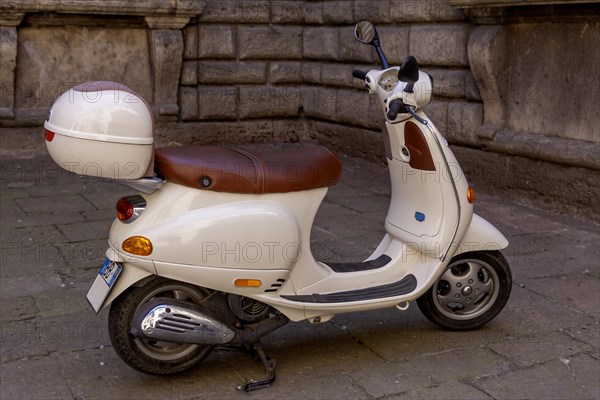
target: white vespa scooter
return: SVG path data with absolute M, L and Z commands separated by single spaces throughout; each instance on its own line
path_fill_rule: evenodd
M 397 306 L 402 311 L 414 300 L 427 318 L 445 329 L 460 330 L 478 328 L 492 319 L 503 309 L 511 290 L 511 271 L 499 250 L 509 245 L 505 237 L 492 225 L 473 213 L 474 193 L 443 136 L 420 108 L 429 102 L 432 90 L 432 77 L 419 70 L 415 59 L 409 56 L 400 67 L 390 67 L 380 47 L 375 26 L 363 20 L 354 27 L 357 40 L 375 46 L 383 69 L 354 73 L 379 100 L 387 118 L 383 134 L 393 193 L 385 224 L 386 235 L 371 256 L 361 263 L 333 263 L 314 260 L 309 247 L 312 222 L 329 186 L 336 184 L 341 174 L 340 160 L 323 146 L 311 145 L 267 151 L 204 146 L 153 149 L 153 122 L 148 104 L 125 86 L 110 82 L 91 82 L 74 87 L 55 102 L 44 125 L 47 148 L 56 162 L 72 172 L 117 179 L 139 190 L 140 194 L 120 198 L 116 205 L 117 217 L 110 230 L 108 257 L 87 296 L 96 313 L 109 305 L 109 335 L 115 350 L 128 365 L 145 373 L 165 375 L 184 371 L 207 357 L 214 346 L 243 345 L 260 358 L 270 377 L 265 381 L 253 381 L 242 388 L 250 390 L 266 386 L 274 380 L 274 361 L 265 357 L 259 338 L 291 321 L 325 322 L 337 314 Z

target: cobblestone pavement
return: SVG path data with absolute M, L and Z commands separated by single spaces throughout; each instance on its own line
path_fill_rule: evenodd
M 1 304 L 0 397 L 4 400 L 34 398 L 119 399 L 130 398 L 211 399 L 250 398 L 273 399 L 395 399 L 428 398 L 480 399 L 499 398 L 581 399 L 600 398 L 599 379 L 600 227 L 591 223 L 516 205 L 511 198 L 480 193 L 475 211 L 495 224 L 512 242 L 505 252 L 514 272 L 514 288 L 506 309 L 483 329 L 461 333 L 442 331 L 427 321 L 413 304 L 406 313 L 394 309 L 336 316 L 332 321 L 318 325 L 291 323 L 264 339 L 265 352 L 278 360 L 276 384 L 270 388 L 248 394 L 237 392 L 235 387 L 249 377 L 260 378 L 264 373 L 260 365 L 241 352 L 218 350 L 193 370 L 179 376 L 167 378 L 142 375 L 125 365 L 112 350 L 108 336 L 106 310 L 95 316 L 84 297 L 103 259 L 115 201 L 133 190 L 112 182 L 77 177 L 58 169 L 46 155 L 24 159 L 7 156 L 2 159 L 1 200 Z M 331 189 L 318 215 L 313 234 L 313 249 L 319 259 L 358 260 L 372 252 L 383 234 L 383 223 L 389 200 L 389 182 L 386 168 L 362 160 L 347 158 L 342 183 Z

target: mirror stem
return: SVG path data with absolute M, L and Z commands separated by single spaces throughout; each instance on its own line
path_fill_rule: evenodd
M 374 46 L 380 59 L 382 65 L 382 69 L 386 69 L 389 68 L 389 64 L 380 46 L 380 43 L 378 39 L 373 40 L 373 46 Z

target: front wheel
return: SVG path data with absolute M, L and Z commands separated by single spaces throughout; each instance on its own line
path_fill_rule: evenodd
M 512 277 L 508 263 L 502 254 L 498 251 L 482 251 L 460 254 L 452 259 L 444 273 L 430 289 L 417 300 L 418 307 L 429 320 L 442 328 L 452 330 L 467 330 L 477 328 L 492 320 L 504 307 L 509 297 L 512 286 Z
M 130 366 L 144 373 L 156 375 L 166 375 L 178 373 L 188 369 L 195 365 L 207 357 L 213 349 L 213 345 L 205 345 L 167 342 L 149 339 L 142 339 L 134 337 L 130 332 L 132 320 L 137 310 L 154 298 L 171 298 L 196 304 L 200 304 L 210 293 L 206 290 L 186 283 L 161 278 L 157 278 L 140 287 L 132 287 L 123 293 L 112 303 L 109 314 L 109 334 L 112 345 L 119 356 Z

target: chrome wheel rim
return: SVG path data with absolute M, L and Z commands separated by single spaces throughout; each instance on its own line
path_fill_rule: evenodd
M 457 320 L 466 320 L 476 318 L 487 312 L 493 305 L 498 297 L 500 288 L 498 275 L 488 263 L 477 259 L 463 259 L 450 264 L 446 270 L 433 287 L 433 299 L 436 307 L 444 316 Z

